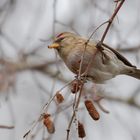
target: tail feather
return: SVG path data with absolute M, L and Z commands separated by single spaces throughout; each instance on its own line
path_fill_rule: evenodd
M 129 73 L 128 75 L 140 80 L 140 69 L 135 69 L 133 73 Z

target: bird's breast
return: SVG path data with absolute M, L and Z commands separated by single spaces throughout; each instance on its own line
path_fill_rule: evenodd
M 81 68 L 81 73 L 84 73 L 89 65 L 91 62 L 92 64 L 93 58 L 93 52 L 85 51 L 78 48 L 77 49 L 75 48 L 73 52 L 72 50 L 71 54 L 70 52 L 65 62 L 67 66 L 68 66 L 71 71 L 77 74 L 79 72 L 80 66 Z

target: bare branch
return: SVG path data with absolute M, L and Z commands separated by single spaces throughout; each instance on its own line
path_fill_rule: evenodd
M 15 127 L 13 126 L 0 125 L 0 129 L 13 129 Z

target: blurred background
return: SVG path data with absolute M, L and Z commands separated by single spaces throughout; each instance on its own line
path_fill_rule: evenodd
M 41 113 L 43 113 L 42 108 L 54 94 L 70 81 L 73 80 L 75 75 L 70 72 L 63 63 L 55 51 L 50 49 L 47 47 L 53 40 L 55 36 L 62 32 L 67 31 L 74 32 L 88 38 L 93 31 L 101 24 L 109 19 L 113 12 L 116 5 L 113 0 L 29 0 L 0 0 L 0 139 L 5 140 L 22 140 L 25 133 L 31 128 L 34 121 L 38 119 Z M 92 120 L 84 106 L 84 95 L 81 100 L 77 116 L 78 120 L 83 123 L 86 133 L 85 140 L 125 140 L 139 140 L 140 134 L 140 81 L 128 76 L 119 76 L 101 85 L 95 85 L 90 82 L 86 83 L 85 88 L 85 92 L 92 100 L 93 92 L 96 92 L 105 97 L 101 102 L 102 106 L 110 112 L 109 114 L 104 113 L 98 106 L 96 106 L 100 114 L 100 120 L 96 122 Z M 113 48 L 117 49 L 132 63 L 140 68 L 140 16 L 139 12 L 140 6 L 140 1 L 136 0 L 130 1 L 126 0 L 114 21 L 104 42 Z M 24 139 L 33 140 L 66 140 L 67 128 L 73 112 L 72 106 L 74 98 L 68 85 L 62 92 L 65 98 L 64 102 L 61 105 L 53 101 L 48 108 L 48 112 L 52 114 L 52 118 L 55 125 L 55 134 L 49 134 L 46 128 L 41 121 L 38 121 L 36 126 L 31 132 L 29 136 Z M 70 133 L 70 140 L 74 140 L 79 139 L 77 133 L 76 125 L 73 122 Z M 105 24 L 96 32 L 92 39 L 100 40 L 106 26 Z

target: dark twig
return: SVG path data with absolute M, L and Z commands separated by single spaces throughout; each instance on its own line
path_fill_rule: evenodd
M 109 22 L 107 21 L 104 22 L 95 29 L 90 36 L 87 41 L 87 45 L 88 43 L 93 36 L 99 28 L 106 24 L 107 23 Z
M 108 23 L 108 24 L 104 32 L 100 42 L 97 44 L 97 48 L 98 46 L 101 50 L 103 48 L 101 47 L 104 40 L 106 36 L 113 21 L 119 10 L 123 4 L 125 0 L 120 1 L 122 2 L 118 1 L 117 0 L 118 7 L 117 5 L 114 11 L 114 12 L 109 20 L 103 23 L 98 27 L 97 26 L 97 30 L 96 28 L 95 31 L 90 35 L 89 39 L 85 42 L 85 46 L 83 54 L 81 57 L 81 59 L 79 71 L 78 77 L 81 77 L 81 73 L 82 67 L 83 62 L 86 49 L 87 46 L 90 40 L 96 31 L 102 26 L 107 23 Z M 88 68 L 90 66 L 90 62 L 89 64 Z M 98 49 L 96 52 L 97 54 Z
M 115 17 L 122 6 L 125 0 L 121 0 L 117 7 L 115 8 L 114 12 L 111 17 L 108 21 L 108 24 L 102 36 L 101 40 L 97 45 L 97 47 L 101 47 L 108 32 Z M 119 2 L 118 0 L 117 2 Z
M 81 86 L 77 100 L 75 104 L 75 105 L 71 119 L 68 126 L 67 132 L 67 136 L 66 140 L 69 140 L 69 135 L 71 126 L 74 118 L 76 114 L 77 109 L 78 111 L 79 102 L 80 104 L 80 99 L 81 97 L 84 84 L 83 82 L 81 85 Z
M 56 26 L 55 27 L 56 19 L 56 12 L 57 0 L 54 0 L 53 5 L 53 25 L 52 30 L 53 36 L 55 36 Z
M 0 125 L 0 129 L 13 129 L 15 127 L 13 126 Z

